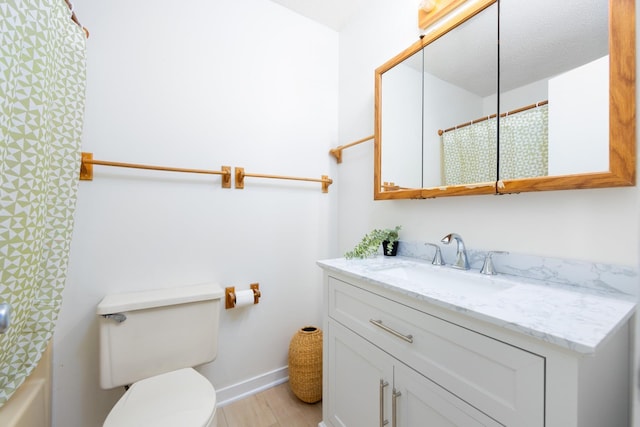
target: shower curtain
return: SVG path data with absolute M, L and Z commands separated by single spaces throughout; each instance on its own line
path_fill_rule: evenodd
M 496 118 L 491 118 L 446 132 L 441 137 L 442 141 L 443 159 L 443 185 L 454 185 L 495 181 L 497 164 L 496 129 Z
M 65 281 L 76 199 L 80 158 L 80 139 L 83 121 L 85 88 L 85 35 L 82 29 L 71 21 L 71 12 L 64 0 L 0 0 L 0 142 L 0 291 L 0 302 L 10 304 L 12 309 L 11 324 L 7 332 L 0 335 L 0 407 L 4 404 L 35 368 L 52 335 L 61 302 L 61 296 Z
M 494 118 L 452 129 L 442 134 L 443 185 L 453 185 L 495 181 L 499 179 L 515 179 L 548 175 L 548 105 L 544 104 L 518 113 L 501 116 L 498 124 Z M 499 175 L 496 179 L 497 154 L 496 139 L 496 125 L 499 126 L 500 133 L 499 140 Z
M 543 105 L 519 113 L 500 118 L 500 179 L 512 179 L 543 176 L 548 175 L 548 105 Z

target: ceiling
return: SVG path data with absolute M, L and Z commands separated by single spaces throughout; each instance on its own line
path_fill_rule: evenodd
M 270 0 L 291 10 L 329 27 L 337 31 L 339 31 L 360 8 L 364 6 L 366 0 Z

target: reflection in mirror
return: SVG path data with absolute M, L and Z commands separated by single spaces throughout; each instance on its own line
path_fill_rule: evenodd
M 498 21 L 497 4 L 494 4 L 473 18 L 452 29 L 443 36 L 426 43 L 425 47 L 382 74 L 382 92 L 379 105 L 383 119 L 380 127 L 381 145 L 381 177 L 384 190 L 437 187 L 496 181 L 496 166 L 497 138 L 496 134 L 497 88 L 497 35 Z M 455 127 L 471 118 L 481 118 L 481 123 L 456 132 Z
M 497 130 L 496 126 L 498 66 L 498 8 L 496 3 L 424 48 L 424 167 L 424 187 L 462 185 L 496 181 Z M 474 123 L 468 123 L 473 118 Z
M 521 2 L 516 0 L 500 0 L 500 122 L 499 174 L 500 180 L 592 172 L 609 171 L 609 111 L 608 2 L 600 0 L 582 0 Z
M 422 114 L 423 92 L 422 86 L 423 64 L 423 52 L 420 50 L 391 69 L 384 74 L 384 93 L 381 99 L 381 107 L 384 112 L 384 123 L 381 129 L 382 138 L 385 142 L 381 168 L 383 183 L 387 183 L 385 190 L 392 190 L 394 185 L 401 185 L 405 187 L 422 188 Z

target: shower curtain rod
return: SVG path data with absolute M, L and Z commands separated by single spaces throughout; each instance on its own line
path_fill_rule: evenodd
M 235 167 L 235 189 L 244 189 L 244 178 L 247 177 L 263 178 L 272 179 L 292 180 L 314 182 L 320 182 L 322 185 L 322 193 L 328 193 L 328 187 L 334 182 L 326 175 L 322 175 L 320 179 L 312 178 L 294 177 L 290 176 L 274 175 L 265 174 L 245 173 L 243 168 L 239 167 Z
M 474 120 L 443 130 L 438 130 L 438 135 L 442 137 L 443 133 L 458 129 L 474 124 L 496 117 L 496 114 L 491 114 L 493 115 L 483 117 L 476 120 Z M 509 115 L 516 114 L 524 111 L 542 106 L 548 104 L 548 100 L 544 100 L 534 104 L 532 104 L 522 107 L 500 114 L 500 117 L 505 117 Z
M 117 167 L 141 169 L 188 173 L 205 174 L 222 175 L 222 188 L 231 188 L 231 167 L 227 166 L 222 166 L 220 171 L 197 169 L 149 165 L 97 160 L 93 159 L 93 153 L 82 152 L 81 161 L 80 180 L 93 180 L 93 165 L 112 166 Z
M 359 144 L 365 142 L 374 138 L 374 134 L 369 136 L 350 143 L 343 145 L 341 145 L 337 147 L 330 150 L 329 153 L 334 156 L 339 164 L 342 163 L 342 150 Z

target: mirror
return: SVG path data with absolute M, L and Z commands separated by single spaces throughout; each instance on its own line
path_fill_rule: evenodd
M 423 119 L 424 139 L 424 187 L 453 186 L 465 186 L 472 184 L 486 183 L 485 187 L 493 192 L 497 178 L 497 103 L 495 95 L 498 90 L 498 4 L 494 3 L 476 15 L 424 47 L 424 115 Z
M 376 70 L 376 101 L 374 199 L 411 198 L 635 185 L 635 6 L 633 1 L 607 2 L 600 0 L 543 1 L 524 4 L 513 0 L 484 0 L 472 4 Z M 498 36 L 501 41 L 498 59 Z
M 423 50 L 421 49 L 388 71 L 385 77 L 385 93 L 381 100 L 381 107 L 385 112 L 385 125 L 382 129 L 382 140 L 391 142 L 385 145 L 385 153 L 382 159 L 383 181 L 388 183 L 387 190 L 391 190 L 394 182 L 401 183 L 404 188 L 423 188 L 423 132 L 422 128 L 423 120 Z
M 608 76 L 608 3 L 601 0 L 580 0 L 579 4 L 562 3 L 554 8 L 554 0 L 521 3 L 514 0 L 500 0 L 501 25 L 500 30 L 500 113 L 500 164 L 499 179 L 512 179 L 609 171 L 608 139 L 609 115 L 608 97 L 609 93 Z

